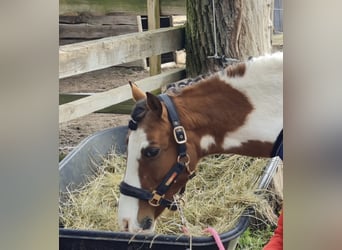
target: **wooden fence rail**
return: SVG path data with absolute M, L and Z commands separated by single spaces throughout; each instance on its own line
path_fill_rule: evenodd
M 123 35 L 111 37 L 90 41 L 60 46 L 59 53 L 59 79 L 92 71 L 102 69 L 116 65 L 133 61 L 151 56 L 178 50 L 184 48 L 185 29 L 183 25 L 178 27 L 164 28 L 143 32 L 139 32 Z
M 73 119 L 78 118 L 109 106 L 117 104 L 127 100 L 131 99 L 131 92 L 129 84 L 107 91 L 99 93 L 68 103 L 59 106 L 59 123 L 65 122 Z M 152 91 L 160 88 L 164 84 L 177 81 L 181 79 L 185 78 L 185 69 L 174 69 L 164 73 L 146 78 L 142 80 L 136 82 L 140 88 L 146 91 Z
M 89 13 L 100 15 L 116 12 L 119 12 L 127 14 L 140 15 L 147 15 L 147 2 L 143 0 L 115 0 L 105 1 L 83 0 L 59 0 L 59 14 L 62 15 L 72 13 L 91 12 Z M 160 7 L 161 5 L 160 14 L 163 15 L 186 15 L 186 0 L 160 0 Z

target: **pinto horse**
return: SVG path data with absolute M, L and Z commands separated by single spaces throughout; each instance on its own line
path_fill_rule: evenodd
M 255 157 L 270 157 L 273 145 L 283 126 L 283 55 L 281 51 L 270 55 L 260 56 L 247 61 L 232 65 L 201 80 L 196 84 L 183 88 L 178 94 L 162 94 L 158 96 L 141 91 L 137 86 L 131 83 L 132 93 L 136 103 L 131 114 L 132 119 L 129 123 L 130 132 L 127 138 L 128 142 L 127 153 L 127 167 L 123 182 L 120 185 L 120 194 L 118 213 L 119 223 L 123 231 L 136 232 L 153 232 L 156 219 L 166 207 L 174 211 L 178 208 L 173 201 L 173 197 L 177 192 L 182 191 L 188 181 L 195 171 L 199 159 L 209 154 L 224 153 L 231 153 Z

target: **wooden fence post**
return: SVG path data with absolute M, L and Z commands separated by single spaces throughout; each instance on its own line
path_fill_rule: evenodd
M 152 30 L 161 28 L 160 27 L 160 5 L 159 0 L 147 0 L 147 5 L 148 25 L 148 30 Z M 161 72 L 161 55 L 156 55 L 149 57 L 150 74 L 151 76 L 162 73 Z

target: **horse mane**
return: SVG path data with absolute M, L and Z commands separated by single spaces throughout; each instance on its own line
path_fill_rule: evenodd
M 241 77 L 245 74 L 246 68 L 246 63 L 241 63 L 243 62 L 235 64 L 234 65 L 230 65 L 224 69 L 226 72 L 227 76 L 232 78 L 235 77 Z
M 209 77 L 212 74 L 206 73 L 208 74 L 203 74 L 198 76 L 195 78 L 189 78 L 178 81 L 167 85 L 165 91 L 164 89 L 164 93 L 176 95 L 178 95 L 182 92 L 184 88 L 197 84 L 203 80 Z
M 204 80 L 208 80 L 208 78 L 214 77 L 220 74 L 226 74 L 229 78 L 241 77 L 245 74 L 246 68 L 246 63 L 244 62 L 237 62 L 228 65 L 222 69 L 218 71 L 206 73 L 198 76 L 194 78 L 189 78 L 181 80 L 180 81 L 168 84 L 165 89 L 164 92 L 169 94 L 178 95 L 187 87 L 201 83 Z M 252 62 L 253 58 L 252 57 L 247 60 Z

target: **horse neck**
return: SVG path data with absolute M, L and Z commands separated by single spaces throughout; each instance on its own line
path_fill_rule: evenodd
M 194 148 L 198 158 L 215 153 L 232 153 L 257 157 L 269 157 L 275 140 L 282 127 L 282 70 L 272 70 L 268 72 L 247 68 L 241 77 L 232 72 L 224 71 L 200 82 L 196 85 L 184 89 L 180 95 L 174 97 L 174 101 L 177 107 L 180 117 L 182 123 L 187 132 L 189 144 Z

